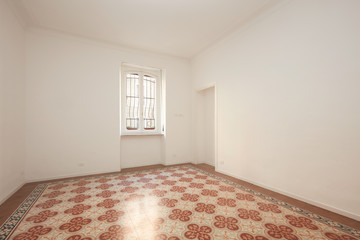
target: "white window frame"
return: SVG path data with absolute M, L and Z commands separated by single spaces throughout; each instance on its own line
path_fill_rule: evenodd
M 127 63 L 123 63 L 121 66 L 120 93 L 121 107 L 120 112 L 121 126 L 121 130 L 120 134 L 123 136 L 130 135 L 164 135 L 164 124 L 163 113 L 164 111 L 162 103 L 163 88 L 162 70 L 154 68 L 147 67 L 143 67 Z M 126 82 L 126 75 L 131 73 L 139 75 L 140 108 L 139 121 L 139 129 L 135 130 L 128 130 L 126 126 Z M 155 129 L 151 130 L 145 130 L 143 125 L 143 76 L 146 75 L 156 78 L 155 111 Z

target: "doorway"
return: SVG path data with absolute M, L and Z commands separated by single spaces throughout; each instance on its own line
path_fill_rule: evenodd
M 215 166 L 216 160 L 216 127 L 216 102 L 215 100 L 216 96 L 215 89 L 215 85 L 207 88 L 197 91 L 197 98 L 196 115 L 197 119 L 196 124 L 196 159 L 197 163 L 205 163 L 210 165 Z

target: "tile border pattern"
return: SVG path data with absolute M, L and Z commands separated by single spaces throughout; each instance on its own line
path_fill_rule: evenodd
M 5 240 L 15 229 L 25 215 L 32 206 L 41 195 L 47 186 L 60 183 L 72 182 L 82 180 L 95 179 L 103 177 L 104 175 L 109 176 L 125 175 L 146 172 L 153 171 L 157 169 L 167 169 L 183 167 L 187 167 L 202 173 L 216 179 L 226 183 L 268 201 L 281 206 L 312 219 L 330 226 L 355 237 L 360 238 L 360 231 L 324 217 L 306 210 L 299 208 L 287 203 L 245 187 L 232 181 L 216 175 L 205 170 L 196 167 L 191 165 L 183 165 L 181 166 L 173 166 L 157 167 L 155 168 L 137 171 L 136 170 L 128 172 L 122 173 L 105 174 L 99 176 L 85 177 L 77 179 L 63 180 L 55 182 L 49 183 L 39 184 L 5 222 L 0 228 L 0 240 Z
M 41 195 L 41 194 L 45 189 L 48 184 L 39 184 L 21 204 L 0 228 L 0 240 L 3 240 L 12 233 L 25 215 L 30 209 L 36 201 Z

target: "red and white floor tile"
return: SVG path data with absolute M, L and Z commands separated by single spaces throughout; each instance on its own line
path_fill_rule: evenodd
M 251 190 L 188 165 L 187 167 L 171 167 L 145 171 L 61 182 L 54 184 L 40 185 L 19 208 L 0 229 L 0 239 L 28 240 L 45 239 L 87 240 L 146 239 L 172 240 L 181 239 L 195 239 L 202 240 L 217 239 L 221 240 L 228 239 L 256 240 L 277 239 L 298 240 L 296 239 L 360 240 L 360 232 L 356 230 L 295 207 Z

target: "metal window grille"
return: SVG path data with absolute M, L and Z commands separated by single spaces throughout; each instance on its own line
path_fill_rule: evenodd
M 144 75 L 143 80 L 143 124 L 144 130 L 154 130 L 155 128 L 155 115 L 156 95 L 156 80 L 155 78 L 148 75 Z
M 139 79 L 139 75 L 137 74 L 127 74 L 126 77 L 126 129 L 129 130 L 135 130 L 139 129 L 139 125 L 140 107 L 139 105 L 140 101 Z

